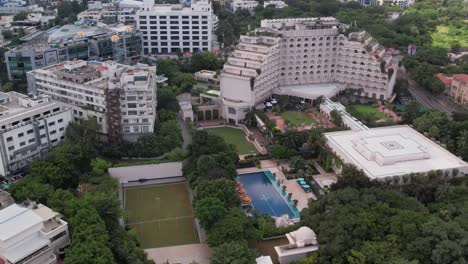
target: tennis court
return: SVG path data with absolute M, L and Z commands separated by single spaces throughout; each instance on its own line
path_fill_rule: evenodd
M 155 185 L 127 188 L 125 191 L 125 205 L 128 218 L 128 224 L 137 231 L 137 235 L 141 244 L 142 248 L 151 248 L 195 243 L 199 242 L 198 235 L 194 223 L 194 218 L 189 196 L 187 182 L 161 185 Z

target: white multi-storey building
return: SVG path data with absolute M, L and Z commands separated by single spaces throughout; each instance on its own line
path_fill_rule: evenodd
M 256 106 L 263 106 L 263 102 L 274 94 L 281 94 L 299 97 L 308 103 L 320 96 L 332 97 L 344 89 L 352 89 L 356 95 L 383 100 L 391 98 L 395 81 L 397 64 L 393 61 L 391 56 L 385 55 L 385 49 L 364 32 L 350 33 L 347 37 L 341 33 L 346 27 L 333 17 L 324 18 L 302 18 L 263 20 L 260 28 L 240 38 L 240 42 L 226 63 L 220 77 L 221 97 L 224 107 L 223 116 L 230 121 L 237 122 L 245 117 L 245 112 L 249 109 Z
M 143 49 L 145 54 L 170 53 L 181 51 L 186 52 L 210 51 L 212 48 L 212 39 L 214 28 L 213 24 L 217 20 L 215 15 L 213 14 L 212 5 L 208 0 L 201 0 L 193 1 L 191 6 L 160 4 L 156 4 L 151 0 L 145 0 L 142 7 L 137 13 L 135 18 L 137 27 L 143 34 Z
M 253 12 L 255 8 L 259 5 L 258 1 L 254 0 L 231 0 L 230 3 L 230 8 L 232 12 L 236 12 L 238 10 L 247 10 L 251 12 Z
M 6 176 L 26 167 L 33 160 L 41 157 L 53 147 L 65 139 L 65 130 L 72 119 L 71 110 L 63 104 L 56 102 L 52 102 L 48 96 L 29 97 L 25 95 L 14 92 L 0 93 L 0 176 Z
M 72 109 L 75 120 L 95 118 L 99 126 L 99 131 L 103 134 L 108 136 L 109 140 L 117 142 L 123 140 L 134 141 L 141 135 L 153 133 L 156 116 L 156 68 L 145 65 L 130 66 L 116 63 L 112 61 L 100 62 L 93 61 L 89 62 L 79 60 L 65 62 L 35 70 L 28 73 L 28 88 L 30 92 L 35 94 L 40 93 L 50 95 L 53 99 L 69 105 Z
M 57 255 L 62 254 L 64 249 L 70 242 L 67 222 L 63 221 L 58 213 L 43 205 L 29 202 L 28 204 L 19 205 L 15 204 L 10 205 L 4 208 L 0 208 L 0 263 L 13 264 L 53 264 L 57 263 Z

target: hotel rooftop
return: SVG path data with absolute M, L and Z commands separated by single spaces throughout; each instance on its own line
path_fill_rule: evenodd
M 362 169 L 369 178 L 376 179 L 404 175 L 412 173 L 424 173 L 434 170 L 439 170 L 452 172 L 453 169 L 457 169 L 461 172 L 468 172 L 468 164 L 458 157 L 454 155 L 435 142 L 421 134 L 409 126 L 391 126 L 359 131 L 343 131 L 327 133 L 325 135 L 329 148 L 340 158 L 346 163 L 355 165 L 358 169 Z

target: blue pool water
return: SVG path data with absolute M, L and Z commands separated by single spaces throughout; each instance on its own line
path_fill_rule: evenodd
M 280 216 L 286 214 L 292 219 L 300 217 L 300 214 L 291 201 L 288 201 L 287 194 L 281 194 L 282 190 L 274 183 L 273 184 L 274 179 L 270 179 L 265 172 L 259 172 L 253 173 L 239 175 L 237 179 L 243 184 L 243 188 L 247 189 L 247 194 L 252 200 L 253 207 L 261 214 L 267 214 L 271 216 Z

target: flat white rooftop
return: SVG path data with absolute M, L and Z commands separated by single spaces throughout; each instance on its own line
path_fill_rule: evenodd
M 170 162 L 166 163 L 147 165 L 133 166 L 123 167 L 109 168 L 109 174 L 113 177 L 118 178 L 121 183 L 136 182 L 134 181 L 144 180 L 159 179 L 175 177 L 179 177 L 183 175 L 182 170 L 182 162 Z
M 5 241 L 43 222 L 43 219 L 32 211 L 32 210 L 18 205 L 14 204 L 0 210 L 0 241 Z
M 408 126 L 391 126 L 359 131 L 345 131 L 326 133 L 325 136 L 328 145 L 345 163 L 349 163 L 364 171 L 369 178 L 382 178 L 407 174 L 412 173 L 424 173 L 433 170 L 450 170 L 456 168 L 463 172 L 468 171 L 468 164 L 448 151 L 415 130 Z
M 293 96 L 309 99 L 315 99 L 321 96 L 330 98 L 336 95 L 340 91 L 346 88 L 343 84 L 337 83 L 312 83 L 308 84 L 293 85 L 281 86 L 279 89 L 279 94 L 283 94 Z

